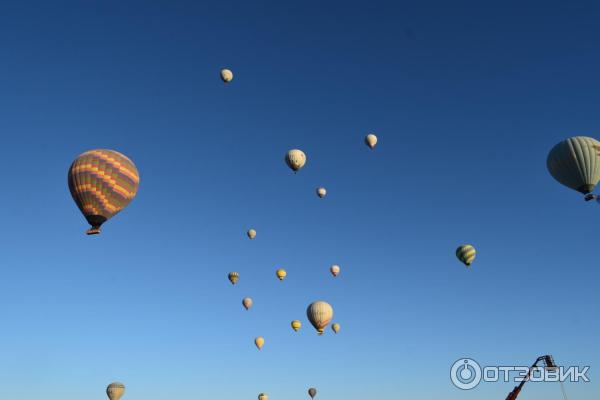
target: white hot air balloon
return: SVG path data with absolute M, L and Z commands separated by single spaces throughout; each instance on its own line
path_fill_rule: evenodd
M 242 303 L 245 309 L 248 310 L 252 307 L 253 303 L 253 300 L 249 297 L 247 297 L 242 300 Z
M 320 187 L 316 189 L 316 192 L 319 198 L 324 198 L 326 196 L 327 192 L 325 188 L 324 187 Z
M 233 74 L 231 70 L 227 69 L 222 69 L 220 73 L 221 78 L 223 82 L 227 83 L 231 82 L 233 78 Z
M 306 161 L 306 156 L 303 151 L 296 149 L 288 151 L 285 157 L 286 164 L 295 172 L 299 170 L 305 165 Z
M 372 134 L 368 134 L 365 138 L 365 142 L 368 147 L 372 149 L 376 146 L 378 139 L 376 135 Z
M 340 272 L 340 267 L 337 265 L 332 265 L 330 268 L 331 275 L 332 274 L 335 278 Z
M 551 175 L 560 183 L 583 194 L 588 194 L 592 192 L 600 179 L 600 142 L 593 138 L 581 136 L 569 138 L 555 145 L 549 153 L 547 159 L 547 168 Z
M 331 321 L 333 317 L 333 309 L 331 305 L 326 302 L 322 301 L 315 301 L 308 306 L 307 311 L 307 316 L 309 320 L 313 326 L 317 331 L 319 335 L 323 334 L 326 327 Z

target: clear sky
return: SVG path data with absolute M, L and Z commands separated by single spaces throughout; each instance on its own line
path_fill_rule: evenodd
M 504 399 L 513 384 L 491 382 L 466 393 L 453 387 L 448 376 L 453 361 L 469 356 L 486 365 L 530 365 L 538 355 L 551 353 L 559 364 L 590 365 L 591 384 L 566 384 L 571 399 L 592 400 L 600 395 L 594 367 L 600 364 L 598 229 L 600 207 L 554 181 L 545 169 L 546 154 L 555 143 L 574 134 L 600 137 L 600 5 L 594 1 L 494 2 L 471 1 L 351 2 L 151 1 L 5 1 L 0 4 L 0 175 L 2 183 L 0 241 L 0 398 L 15 400 L 100 400 L 109 381 L 122 381 L 128 386 L 124 400 L 254 399 L 263 391 L 273 400 L 307 399 L 307 387 L 318 387 L 318 400 L 401 399 Z M 100 236 L 86 237 L 87 224 L 69 195 L 66 170 L 77 155 L 94 147 L 121 150 L 137 164 L 141 179 L 138 195 L 128 208 L 105 225 Z M 305 307 L 317 298 L 331 302 L 343 331 L 318 337 L 306 319 Z M 561 398 L 558 384 L 530 383 L 520 397 L 533 400 Z M 309 160 L 296 176 L 283 163 L 284 153 L 291 148 L 303 148 Z M 457 261 L 453 252 L 462 242 L 476 245 L 479 256 L 470 271 Z M 219 70 L 229 66 L 236 76 L 229 86 L 219 81 Z M 369 131 L 379 135 L 378 147 L 371 152 L 362 141 Z M 247 313 L 240 305 L 243 297 L 252 296 L 256 305 Z M 260 334 L 267 340 L 262 352 L 255 349 L 252 339 Z M 295 334 L 288 325 L 293 318 L 303 320 L 303 329 Z M 288 270 L 288 278 L 280 283 L 273 272 L 280 266 Z M 328 191 L 327 199 L 319 200 L 313 190 L 322 184 Z M 227 282 L 228 271 L 240 272 L 238 286 Z M 327 269 L 335 262 L 343 268 L 335 280 Z M 244 235 L 251 226 L 259 233 L 253 242 Z

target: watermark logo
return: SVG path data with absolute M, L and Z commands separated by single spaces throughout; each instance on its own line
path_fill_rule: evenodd
M 462 390 L 471 390 L 478 386 L 482 381 L 487 382 L 510 382 L 519 383 L 525 380 L 533 382 L 590 382 L 588 374 L 590 367 L 588 366 L 581 367 L 577 366 L 549 368 L 539 367 L 532 368 L 524 366 L 487 366 L 483 367 L 476 361 L 470 358 L 461 358 L 452 365 L 450 373 L 450 377 L 453 385 Z
M 475 388 L 480 382 L 482 378 L 482 370 L 479 364 L 475 360 L 468 358 L 458 359 L 452 366 L 451 371 L 451 379 L 453 384 L 458 388 L 464 390 L 469 390 Z

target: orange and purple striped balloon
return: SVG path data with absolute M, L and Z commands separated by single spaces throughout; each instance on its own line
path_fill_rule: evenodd
M 116 151 L 103 149 L 96 149 L 81 154 L 71 165 L 68 175 L 68 183 L 71 194 L 75 202 L 91 226 L 87 234 L 99 234 L 101 225 L 126 207 L 136 195 L 139 183 L 139 175 L 134 163 L 124 155 Z

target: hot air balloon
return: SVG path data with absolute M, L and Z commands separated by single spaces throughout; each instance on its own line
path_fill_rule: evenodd
M 71 194 L 76 204 L 92 227 L 85 233 L 90 234 L 99 234 L 101 225 L 109 219 L 124 209 L 133 199 L 137 192 L 139 184 L 139 174 L 133 162 L 123 154 L 112 150 L 99 149 L 86 152 L 77 157 L 70 167 L 68 174 L 68 183 Z
M 306 162 L 306 157 L 305 153 L 298 149 L 294 149 L 287 152 L 285 159 L 288 166 L 295 172 L 296 172 L 304 166 Z
M 309 396 L 310 396 L 313 400 L 317 393 L 317 390 L 314 388 L 310 388 L 308 391 Z
M 600 179 L 600 142 L 593 138 L 581 136 L 569 138 L 555 145 L 549 153 L 547 159 L 547 168 L 551 175 L 560 183 L 570 188 L 585 194 L 592 192 Z
M 341 327 L 339 323 L 335 323 L 332 325 L 332 329 L 336 334 L 340 331 Z
M 316 189 L 316 192 L 319 198 L 323 198 L 325 197 L 327 192 L 325 188 L 324 187 L 320 187 Z
M 268 395 L 264 393 L 260 393 L 258 396 L 258 400 L 268 400 Z
M 231 70 L 227 69 L 222 69 L 220 73 L 221 78 L 223 82 L 227 83 L 231 82 L 233 78 L 233 74 Z
M 365 142 L 368 147 L 372 149 L 376 146 L 378 140 L 376 136 L 373 134 L 368 134 L 365 138 Z
M 256 347 L 260 350 L 263 347 L 264 343 L 264 338 L 262 337 L 257 337 L 254 342 L 255 342 Z
M 233 285 L 235 285 L 237 282 L 239 278 L 239 274 L 236 272 L 231 272 L 228 274 L 228 278 Z
M 337 265 L 332 265 L 330 268 L 331 275 L 332 274 L 335 278 L 340 272 L 340 267 Z
M 277 278 L 281 281 L 283 281 L 287 274 L 287 272 L 282 268 L 281 268 L 277 270 L 276 273 Z
M 307 316 L 309 320 L 314 327 L 317 331 L 319 335 L 323 334 L 326 327 L 331 321 L 333 317 L 333 309 L 329 303 L 322 301 L 315 301 L 308 306 L 307 311 Z
M 474 247 L 471 245 L 466 244 L 468 245 L 462 245 L 457 248 L 456 253 L 457 258 L 462 262 L 468 267 L 469 267 L 474 260 L 476 255 L 476 251 Z
M 251 298 L 247 297 L 243 299 L 242 303 L 246 310 L 249 310 L 251 308 L 253 304 L 253 300 Z
M 301 327 L 301 322 L 298 320 L 294 320 L 291 322 L 291 326 L 294 331 L 298 331 Z
M 118 400 L 123 396 L 125 389 L 125 388 L 124 384 L 117 382 L 113 382 L 107 386 L 106 392 L 109 399 L 110 400 Z
M 253 239 L 255 238 L 257 233 L 256 234 L 256 230 L 252 229 L 250 229 L 247 231 L 247 235 L 249 239 Z

